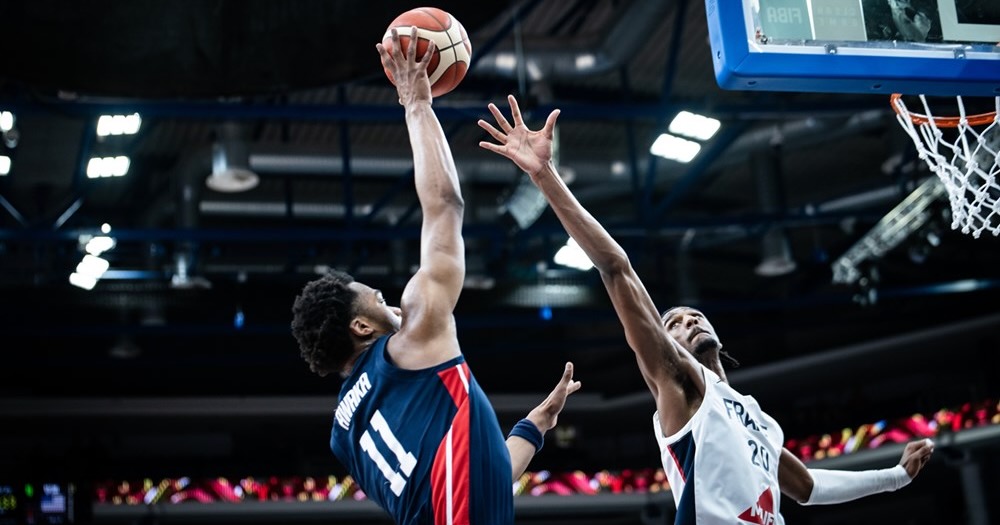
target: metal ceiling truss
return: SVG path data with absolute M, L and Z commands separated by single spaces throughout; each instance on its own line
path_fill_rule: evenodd
M 354 216 L 356 206 L 354 160 L 351 148 L 351 123 L 402 122 L 403 112 L 399 105 L 350 104 L 345 86 L 337 86 L 337 104 L 290 104 L 281 97 L 264 102 L 242 100 L 205 102 L 187 102 L 144 100 L 34 99 L 22 95 L 8 98 L 2 105 L 17 112 L 50 111 L 96 121 L 97 115 L 138 113 L 154 123 L 158 117 L 178 119 L 271 120 L 312 122 L 321 121 L 339 122 L 344 225 L 336 231 L 317 232 L 295 228 L 248 232 L 226 230 L 142 228 L 115 231 L 115 236 L 122 241 L 203 243 L 209 241 L 243 243 L 283 242 L 310 243 L 339 240 L 346 255 L 353 252 L 353 243 L 360 241 L 416 238 L 418 230 L 406 225 L 420 207 L 413 198 L 402 215 L 387 227 L 373 227 L 375 218 L 398 196 L 412 187 L 412 169 L 399 177 L 394 185 L 375 201 L 365 216 Z M 626 123 L 628 156 L 631 167 L 633 201 L 641 204 L 635 222 L 618 228 L 619 232 L 640 231 L 643 236 L 692 228 L 722 229 L 731 234 L 733 226 L 748 232 L 763 231 L 762 220 L 770 224 L 775 218 L 739 217 L 693 224 L 684 220 L 665 220 L 666 215 L 701 183 L 714 162 L 749 129 L 752 116 L 775 111 L 786 117 L 797 112 L 812 114 L 824 110 L 811 104 L 806 107 L 789 107 L 779 100 L 772 107 L 753 101 L 741 106 L 711 107 L 712 115 L 732 120 L 655 206 L 653 196 L 657 186 L 657 158 L 635 140 L 634 122 L 653 122 L 662 127 L 679 109 L 696 109 L 705 102 L 672 100 L 672 86 L 676 71 L 688 5 L 687 0 L 676 1 L 671 45 L 667 54 L 660 100 L 654 103 L 634 103 L 624 63 L 619 64 L 622 79 L 621 102 L 605 104 L 582 104 L 569 101 L 541 101 L 534 110 L 542 115 L 557 107 L 563 109 L 563 120 L 612 120 Z M 94 122 L 85 126 L 79 142 L 77 169 L 73 177 L 74 197 L 50 228 L 60 230 L 84 203 L 91 185 L 85 183 L 86 165 L 94 146 Z M 0 229 L 0 240 L 41 243 L 68 240 L 86 230 L 58 233 L 31 226 L 6 198 L 0 197 L 0 203 L 23 229 Z M 482 104 L 451 103 L 434 108 L 441 121 L 449 124 L 447 137 L 485 111 Z M 538 6 L 541 0 L 533 0 L 518 8 L 496 34 L 480 48 L 469 68 L 473 68 L 518 27 L 520 20 Z M 469 238 L 480 236 L 488 241 L 494 258 L 502 251 L 497 246 L 510 237 L 496 225 L 468 225 L 464 233 Z M 790 214 L 781 219 L 784 224 L 815 224 L 837 219 L 833 216 Z M 518 234 L 520 238 L 536 236 L 565 235 L 560 228 L 545 227 Z M 647 156 L 645 178 L 639 181 L 639 155 Z M 367 254 L 354 257 L 351 267 L 365 264 Z M 293 197 L 286 189 L 286 212 L 291 214 Z M 656 1 L 647 7 L 663 9 Z

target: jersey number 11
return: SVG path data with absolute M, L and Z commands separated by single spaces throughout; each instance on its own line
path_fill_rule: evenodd
M 375 463 L 390 485 L 392 491 L 398 498 L 403 490 L 417 462 L 413 454 L 405 450 L 393 433 L 380 411 L 376 410 L 370 421 L 370 428 L 380 435 L 385 444 L 393 453 L 399 463 L 399 471 L 392 469 L 386 459 L 378 450 L 372 437 L 368 430 L 363 433 L 360 440 L 361 447 Z

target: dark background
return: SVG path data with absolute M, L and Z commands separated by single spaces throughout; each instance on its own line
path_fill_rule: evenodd
M 289 332 L 290 308 L 294 295 L 326 265 L 346 269 L 395 301 L 418 259 L 419 214 L 410 171 L 410 150 L 394 90 L 384 77 L 374 47 L 389 21 L 415 2 L 217 1 L 191 2 L 0 2 L 6 48 L 0 76 L 0 108 L 15 112 L 18 135 L 11 174 L 0 178 L 0 448 L 0 474 L 12 482 L 57 478 L 86 486 L 98 480 L 166 476 L 324 475 L 341 472 L 326 444 L 339 380 L 310 375 Z M 445 0 L 435 3 L 461 20 L 473 41 L 474 68 L 456 91 L 434 101 L 458 164 L 464 191 L 469 284 L 456 311 L 461 344 L 475 375 L 493 400 L 505 430 L 543 398 L 571 359 L 584 386 L 559 421 L 577 437 L 542 451 L 532 469 L 587 470 L 658 467 L 658 455 L 649 428 L 653 406 L 597 274 L 560 267 L 551 258 L 567 237 L 548 210 L 523 229 L 506 210 L 522 179 L 512 165 L 477 148 L 487 102 L 517 94 L 533 126 L 559 106 L 560 162 L 579 198 L 625 247 L 659 308 L 688 303 L 707 312 L 728 351 L 743 363 L 730 380 L 778 419 L 791 439 L 998 397 L 998 240 L 988 233 L 979 239 L 951 230 L 946 199 L 932 199 L 922 225 L 904 222 L 902 243 L 860 264 L 865 283 L 834 283 L 832 265 L 930 175 L 882 95 L 722 91 L 714 81 L 703 3 L 689 0 L 593 0 L 470 3 Z M 942 445 L 925 473 L 907 490 L 832 508 L 804 508 L 784 502 L 789 523 L 988 523 L 1000 510 L 969 495 L 997 493 L 997 440 L 989 434 L 971 447 Z M 212 147 L 226 123 L 240 130 L 261 184 L 246 193 L 219 193 L 205 187 Z M 648 146 L 682 108 L 720 119 L 720 131 L 687 166 L 650 156 Z M 113 270 L 90 292 L 70 286 L 66 279 L 82 256 L 79 239 L 109 222 L 118 246 L 106 254 Z M 644 504 L 601 502 L 603 510 L 573 501 L 527 520 L 640 524 L 651 512 Z M 772 278 L 755 273 L 767 231 L 785 234 L 796 269 Z M 97 115 L 140 112 L 143 124 L 137 136 L 94 138 Z M 86 179 L 87 158 L 130 154 L 129 175 L 112 179 Z M 207 287 L 171 287 L 180 258 Z M 877 468 L 895 463 L 900 449 L 865 457 L 846 467 Z M 495 57 L 518 52 L 537 69 L 504 70 Z M 571 67 L 581 53 L 595 56 L 595 67 L 582 73 Z

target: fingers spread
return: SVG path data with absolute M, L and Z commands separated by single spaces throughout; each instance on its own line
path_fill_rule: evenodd
M 523 125 L 523 121 L 521 113 L 517 102 L 513 95 L 508 95 L 508 101 L 510 105 L 513 119 L 515 126 Z
M 479 142 L 479 146 L 489 151 L 502 155 L 503 151 L 502 147 L 485 141 Z
M 476 123 L 488 133 L 501 144 L 506 144 L 506 136 L 499 131 L 490 124 L 485 121 L 481 119 Z
M 550 138 L 553 136 L 553 131 L 558 117 L 560 113 L 560 109 L 555 109 L 557 110 L 553 110 L 547 118 L 543 129 L 543 133 Z
M 501 129 L 506 133 L 508 133 L 511 131 L 512 127 L 500 111 L 494 104 L 490 103 L 487 107 L 496 120 Z

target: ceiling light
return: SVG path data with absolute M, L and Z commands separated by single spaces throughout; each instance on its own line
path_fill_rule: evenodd
M 88 254 L 84 256 L 82 261 L 77 265 L 75 273 L 96 279 L 98 279 L 109 269 L 109 262 L 102 258 Z
M 211 282 L 205 278 L 200 276 L 190 274 L 190 255 L 185 253 L 179 253 L 175 255 L 175 271 L 171 278 L 170 287 L 173 289 L 185 290 L 198 289 L 208 289 L 212 287 Z
M 93 289 L 96 284 L 97 280 L 93 277 L 80 274 L 76 273 L 71 273 L 69 277 L 69 282 L 73 285 L 84 289 L 89 290 Z
M 672 121 L 668 129 L 670 132 L 705 141 L 713 137 L 720 128 L 721 124 L 719 120 L 685 111 L 681 111 Z
M 13 129 L 14 125 L 14 115 L 9 111 L 2 111 L 0 114 L 0 132 L 7 132 Z
M 7 156 L 0 155 L 0 176 L 4 176 L 8 175 L 11 167 L 11 158 Z
M 120 177 L 125 175 L 128 171 L 130 164 L 130 159 L 126 156 L 119 156 L 115 157 L 105 157 L 101 158 L 97 157 L 91 158 L 87 166 L 87 178 L 93 178 Z
M 757 275 L 765 277 L 774 277 L 789 274 L 797 268 L 797 264 L 792 258 L 787 236 L 782 228 L 772 227 L 764 235 L 762 243 L 762 261 L 754 268 Z
M 575 66 L 577 70 L 586 70 L 590 69 L 594 67 L 596 63 L 596 58 L 594 54 L 588 53 L 583 53 L 585 54 L 580 54 L 575 57 Z
M 502 70 L 511 71 L 516 67 L 517 59 L 513 53 L 500 52 L 495 55 L 495 61 L 497 68 Z
M 574 239 L 570 238 L 565 245 L 558 250 L 554 257 L 554 263 L 584 271 L 591 269 L 594 265 L 586 254 Z
M 96 131 L 97 135 L 102 137 L 113 135 L 133 135 L 137 133 L 141 125 L 141 116 L 137 113 L 129 115 L 102 115 L 98 120 Z
M 90 238 L 86 243 L 85 250 L 89 255 L 97 256 L 111 249 L 116 245 L 116 241 L 112 238 L 107 236 L 97 236 Z
M 249 153 L 247 143 L 243 136 L 243 129 L 238 123 L 226 123 L 219 128 L 219 140 L 213 145 L 212 156 L 212 172 L 206 181 L 206 186 L 215 191 L 229 193 L 248 191 L 259 185 L 259 176 L 249 169 Z
M 698 153 L 701 149 L 701 145 L 695 142 L 686 140 L 676 136 L 665 133 L 659 136 L 654 142 L 650 148 L 650 152 L 655 155 L 672 160 L 684 163 L 690 162 Z

